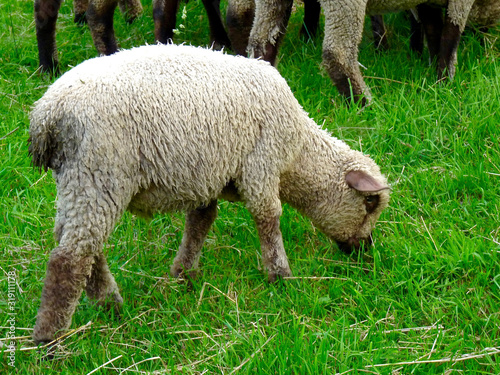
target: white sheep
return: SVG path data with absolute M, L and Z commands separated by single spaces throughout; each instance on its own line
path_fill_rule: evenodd
M 454 77 L 458 44 L 473 5 L 478 9 L 477 18 L 482 10 L 483 0 L 462 0 L 319 0 L 325 16 L 325 34 L 323 44 L 323 64 L 340 93 L 349 99 L 352 93 L 355 100 L 360 100 L 365 104 L 371 102 L 371 93 L 364 81 L 360 71 L 358 60 L 358 46 L 361 41 L 365 15 L 373 15 L 413 8 L 420 4 L 446 6 L 446 15 L 440 42 L 438 57 L 438 75 L 440 79 L 445 76 Z M 293 0 L 256 0 L 255 16 L 248 46 L 249 57 L 262 57 L 274 64 L 279 43 L 286 30 L 288 19 Z M 255 0 L 229 0 L 235 2 L 247 2 Z M 495 3 L 499 0 L 487 0 Z
M 35 167 L 52 169 L 57 184 L 58 196 L 55 236 L 60 245 L 51 252 L 33 339 L 38 343 L 52 340 L 58 330 L 68 328 L 83 288 L 89 298 L 103 301 L 108 298 L 120 304 L 122 299 L 102 253 L 103 244 L 126 209 L 144 216 L 176 210 L 188 210 L 182 242 L 171 268 L 173 277 L 197 267 L 203 242 L 217 214 L 217 198 L 243 201 L 255 220 L 260 240 L 263 261 L 270 281 L 291 275 L 280 231 L 281 202 L 287 202 L 309 217 L 318 227 L 345 249 L 359 248 L 363 242 L 369 243 L 376 220 L 389 201 L 389 187 L 374 161 L 321 129 L 305 113 L 276 69 L 266 62 L 195 47 L 167 45 L 141 47 L 86 61 L 69 71 L 53 84 L 36 104 L 30 116 L 29 147 Z

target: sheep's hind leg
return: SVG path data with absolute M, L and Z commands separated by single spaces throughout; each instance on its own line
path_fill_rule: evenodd
M 35 0 L 34 5 L 34 14 L 36 26 L 36 33 L 39 55 L 39 64 L 42 71 L 57 74 L 58 72 L 58 60 L 55 36 L 56 24 L 57 19 L 62 0 Z
M 424 34 L 427 42 L 431 63 L 439 56 L 441 39 L 444 25 L 443 20 L 443 12 L 441 8 L 433 7 L 426 4 L 422 4 L 417 7 L 418 16 L 420 20 L 420 23 L 415 21 L 414 17 L 411 17 L 412 22 L 411 31 L 412 29 L 411 45 L 411 49 L 421 54 L 423 51 L 423 38 Z
M 86 288 L 91 298 L 102 298 L 111 295 L 117 303 L 121 300 L 115 283 L 106 264 L 102 251 L 103 244 L 111 232 L 129 200 L 128 196 L 124 194 L 126 187 L 107 185 L 109 174 L 104 174 L 104 180 L 94 173 L 90 173 L 91 178 L 85 178 L 90 175 L 88 170 L 75 170 L 68 166 L 64 174 L 57 174 L 58 206 L 54 233 L 59 245 L 51 253 L 48 264 L 39 308 L 33 333 L 33 339 L 37 344 L 53 341 L 60 330 L 68 329 L 83 289 Z M 110 181 L 126 181 L 121 176 Z
M 125 18 L 127 23 L 131 23 L 142 13 L 143 9 L 142 5 L 140 1 L 141 0 L 119 0 L 118 4 L 121 11 Z
M 61 245 L 52 251 L 47 267 L 46 275 L 42 292 L 41 303 L 37 316 L 36 323 L 33 334 L 33 339 L 36 344 L 50 342 L 55 339 L 57 332 L 61 330 L 66 329 L 70 326 L 72 316 L 75 310 L 82 291 L 86 284 L 88 275 L 90 275 L 94 259 L 93 255 L 75 254 L 77 252 L 73 246 Z M 77 246 L 80 253 L 83 246 Z
M 114 278 L 110 271 L 104 254 L 101 251 L 100 254 L 95 257 L 95 262 L 92 268 L 92 271 L 87 283 L 86 288 L 87 296 L 91 299 L 97 301 L 98 305 L 104 306 L 107 310 L 114 308 L 117 315 L 123 303 L 123 300 L 119 292 L 118 287 Z
M 321 7 L 318 0 L 304 0 L 304 20 L 300 32 L 301 37 L 308 39 L 316 36 L 319 24 L 319 20 L 321 11 Z
M 114 11 L 116 8 L 118 0 L 104 1 L 90 0 L 87 12 L 87 20 L 95 46 L 99 53 L 105 55 L 110 55 L 118 51 L 118 47 L 116 42 L 113 25 L 113 21 Z
M 187 213 L 186 218 L 185 227 L 181 244 L 171 267 L 171 274 L 175 277 L 180 277 L 183 273 L 197 268 L 202 246 L 207 234 L 217 215 L 217 200 L 213 200 L 209 205 L 198 208 Z M 190 271 L 189 276 L 195 276 L 195 271 Z

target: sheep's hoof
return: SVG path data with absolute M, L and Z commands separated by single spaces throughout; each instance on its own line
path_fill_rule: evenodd
M 134 15 L 130 16 L 127 15 L 125 18 L 126 23 L 130 25 L 131 24 L 138 18 L 138 15 Z
M 171 267 L 170 272 L 173 278 L 184 279 L 188 278 L 195 279 L 197 278 L 199 274 L 199 270 L 191 269 L 187 269 L 181 264 L 173 264 Z
M 187 288 L 187 291 L 191 291 L 194 290 L 194 282 L 198 277 L 199 273 L 200 272 L 196 270 L 192 270 L 186 271 L 182 269 L 180 271 L 176 269 L 174 271 L 174 267 L 172 267 L 171 272 L 172 276 L 178 279 L 179 284 L 185 284 Z
M 141 15 L 143 10 L 142 7 L 140 8 L 138 8 L 126 10 L 123 13 L 124 17 L 127 24 L 131 24 Z
M 121 312 L 123 304 L 123 299 L 119 293 L 118 292 L 114 292 L 114 293 L 109 294 L 105 299 L 97 301 L 96 305 L 100 307 L 104 310 L 109 312 L 113 311 L 114 315 L 119 319 L 121 318 Z
M 271 284 L 277 283 L 281 283 L 286 277 L 291 277 L 292 275 L 291 271 L 289 270 L 282 270 L 282 271 L 275 273 L 277 272 L 270 272 L 268 275 L 268 282 Z
M 43 63 L 41 62 L 39 66 L 38 72 L 43 76 L 44 75 L 48 75 L 50 78 L 59 76 L 60 75 L 59 64 L 57 60 L 53 60 L 53 61 Z
M 45 346 L 48 344 L 52 342 L 54 340 L 33 340 L 35 344 L 38 348 L 38 352 L 41 354 L 40 361 L 41 362 L 48 361 L 52 361 L 55 357 L 56 345 L 54 344 L 49 346 Z M 47 353 L 42 353 L 42 352 L 45 348 L 46 352 Z
M 74 23 L 81 26 L 87 23 L 86 15 L 85 11 L 84 13 L 76 13 L 74 17 Z

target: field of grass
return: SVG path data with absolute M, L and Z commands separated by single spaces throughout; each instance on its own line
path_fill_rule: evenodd
M 28 113 L 54 79 L 39 75 L 32 0 L 3 0 L 0 4 L 0 324 L 0 373 L 30 374 L 147 373 L 224 374 L 426 374 L 500 374 L 500 204 L 500 27 L 484 35 L 468 31 L 460 43 L 456 78 L 451 82 L 436 85 L 436 72 L 426 59 L 410 53 L 408 24 L 401 14 L 387 17 L 391 49 L 383 54 L 374 51 L 368 27 L 361 48 L 360 61 L 365 67 L 364 74 L 374 96 L 374 105 L 364 109 L 346 105 L 321 68 L 321 36 L 309 43 L 298 38 L 302 9 L 293 14 L 281 52 L 278 68 L 307 112 L 333 135 L 346 141 L 351 147 L 369 154 L 381 167 L 392 185 L 392 200 L 374 232 L 374 246 L 364 254 L 344 256 L 332 242 L 287 205 L 280 223 L 294 278 L 279 285 L 269 285 L 262 271 L 258 239 L 254 225 L 243 205 L 221 202 L 218 218 L 204 246 L 200 276 L 191 289 L 169 276 L 168 270 L 181 239 L 184 214 L 158 215 L 148 222 L 125 213 L 104 249 L 125 301 L 120 318 L 93 306 L 83 295 L 68 335 L 59 342 L 54 360 L 42 361 L 46 349 L 36 350 L 29 338 L 35 321 L 49 253 L 56 245 L 52 235 L 55 212 L 56 188 L 50 173 L 40 174 L 31 167 L 27 151 Z M 88 28 L 74 25 L 70 0 L 61 7 L 57 37 L 62 71 L 96 55 Z M 143 0 L 145 14 L 129 26 L 118 12 L 115 19 L 117 37 L 122 48 L 154 43 L 151 1 Z M 202 45 L 208 44 L 208 23 L 200 1 L 192 0 L 188 4 L 176 41 Z M 7 352 L 11 342 L 15 344 L 15 354 Z

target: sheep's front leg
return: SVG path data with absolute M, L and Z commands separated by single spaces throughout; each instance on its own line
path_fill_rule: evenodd
M 458 46 L 462 32 L 464 31 L 468 16 L 474 1 L 475 0 L 449 0 L 447 7 L 440 45 L 438 64 L 438 77 L 441 78 L 446 75 L 450 78 L 454 77 Z
M 42 71 L 53 73 L 57 73 L 58 65 L 58 61 L 55 34 L 57 17 L 61 4 L 62 0 L 35 0 L 34 5 L 34 14 L 36 26 L 36 33 L 39 55 L 39 64 Z
M 86 285 L 86 292 L 88 297 L 96 301 L 100 305 L 104 306 L 108 309 L 114 307 L 117 313 L 123 303 L 123 300 L 119 292 L 118 287 L 114 278 L 110 271 L 104 254 L 101 252 L 95 259 L 90 276 Z
M 374 15 L 370 17 L 375 48 L 379 50 L 385 51 L 389 49 L 386 30 L 383 17 L 382 15 Z
M 88 24 L 91 31 L 93 41 L 96 48 L 100 54 L 109 55 L 118 51 L 118 48 L 114 34 L 113 21 L 114 12 L 117 6 L 118 0 L 103 1 L 95 0 L 90 0 L 87 15 Z
M 446 16 L 441 38 L 438 62 L 438 79 L 441 79 L 447 76 L 453 79 L 455 72 L 455 67 L 457 60 L 457 52 L 459 43 L 461 36 L 461 32 L 459 26 L 453 23 L 448 16 Z
M 179 277 L 184 272 L 197 268 L 201 253 L 201 249 L 205 239 L 211 226 L 215 220 L 217 215 L 217 200 L 214 200 L 207 206 L 200 207 L 187 213 L 184 231 L 182 241 L 179 249 L 171 267 L 171 274 L 175 277 Z M 192 276 L 195 274 L 191 272 L 190 275 Z
M 210 31 L 210 41 L 214 49 L 220 50 L 224 47 L 231 48 L 231 44 L 228 36 L 225 30 L 222 20 L 220 10 L 220 0 L 202 0 L 204 6 L 208 16 Z
M 355 101 L 361 100 L 363 106 L 371 101 L 371 94 L 362 77 L 358 61 L 358 47 L 361 42 L 366 3 L 363 7 L 363 2 L 344 2 L 341 8 L 335 3 L 323 0 L 321 2 L 325 17 L 325 34 L 323 44 L 323 64 L 330 77 L 337 87 L 338 91 L 347 98 L 353 97 Z
M 258 230 L 261 248 L 263 263 L 268 273 L 268 279 L 270 283 L 276 282 L 279 278 L 292 276 L 284 246 L 280 227 L 281 205 L 279 212 L 270 212 L 254 214 L 254 219 Z
M 254 58 L 261 57 L 275 66 L 276 58 L 279 46 L 285 32 L 290 17 L 293 1 L 291 0 L 276 1 L 272 0 L 256 0 L 255 17 L 249 40 L 248 51 L 249 56 Z

